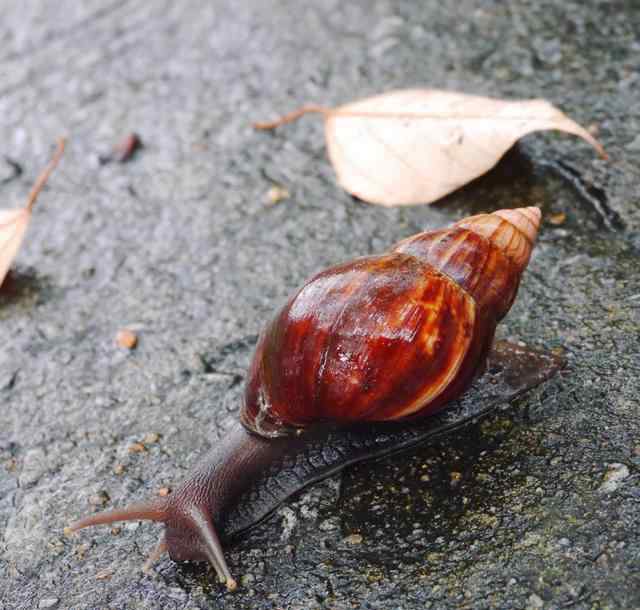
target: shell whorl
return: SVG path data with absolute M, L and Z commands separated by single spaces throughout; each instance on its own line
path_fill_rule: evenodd
M 400 242 L 393 250 L 397 252 L 407 253 L 432 266 L 451 278 L 457 285 L 471 294 L 480 309 L 494 313 L 498 321 L 506 315 L 515 298 L 521 275 L 528 263 L 540 224 L 540 210 L 534 207 L 501 210 L 488 214 L 482 214 L 466 218 L 445 229 L 421 233 Z
M 320 422 L 378 421 L 421 417 L 435 412 L 465 391 L 484 366 L 498 322 L 506 315 L 516 296 L 521 275 L 528 262 L 540 222 L 540 211 L 534 207 L 471 216 L 448 228 L 421 233 L 403 241 L 383 255 L 362 258 L 327 269 L 309 280 L 283 307 L 261 335 L 249 373 L 241 416 L 242 425 L 261 436 L 283 436 Z
M 470 217 L 457 222 L 454 226 L 470 229 L 476 233 L 485 237 L 501 249 L 514 263 L 521 272 L 526 268 L 538 233 L 541 217 L 541 213 L 539 207 L 529 207 L 514 209 L 502 209 L 489 214 L 482 214 Z

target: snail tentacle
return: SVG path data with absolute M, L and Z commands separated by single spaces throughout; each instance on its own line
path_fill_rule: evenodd
M 205 507 L 193 506 L 188 510 L 188 518 L 208 560 L 216 572 L 220 582 L 225 584 L 229 590 L 234 590 L 237 586 L 236 580 L 232 577 L 226 561 L 220 540 L 210 517 Z
M 163 532 L 157 545 L 149 555 L 147 559 L 143 565 L 142 571 L 145 573 L 150 573 L 154 564 L 168 551 L 168 546 L 166 542 L 166 538 Z
M 116 509 L 88 515 L 72 523 L 67 529 L 71 532 L 75 532 L 81 529 L 97 525 L 109 524 L 121 521 L 129 521 L 148 520 L 158 522 L 166 522 L 168 516 L 167 511 L 167 502 L 163 499 L 151 499 L 153 500 L 133 504 L 122 509 Z

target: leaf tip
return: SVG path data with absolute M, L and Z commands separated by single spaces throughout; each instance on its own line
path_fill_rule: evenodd
M 603 146 L 599 141 L 592 137 L 587 140 L 595 149 L 597 153 L 601 159 L 607 161 L 610 159 L 608 154 L 605 150 Z

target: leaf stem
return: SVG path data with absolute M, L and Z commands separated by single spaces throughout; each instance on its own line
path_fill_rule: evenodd
M 49 177 L 59 162 L 64 152 L 66 141 L 64 138 L 59 138 L 57 144 L 56 150 L 53 156 L 45 168 L 39 176 L 29 194 L 26 206 L 27 211 L 31 212 L 38 197 L 38 196 L 45 185 Z
M 306 105 L 283 116 L 271 122 L 257 122 L 253 124 L 253 128 L 259 130 L 271 130 L 291 122 L 295 121 L 306 114 L 313 113 L 317 113 L 325 115 L 332 111 L 329 108 L 317 105 Z

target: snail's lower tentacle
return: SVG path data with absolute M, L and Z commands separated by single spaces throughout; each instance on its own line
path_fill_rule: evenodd
M 230 591 L 237 589 L 237 583 L 231 574 L 227 564 L 219 537 L 212 522 L 207 510 L 197 506 L 193 506 L 188 512 L 188 516 L 199 542 L 203 547 L 203 551 L 216 573 L 221 583 L 224 583 Z
M 165 537 L 164 533 L 163 533 L 157 545 L 154 549 L 150 554 L 144 564 L 142 569 L 144 573 L 149 573 L 153 565 L 167 552 L 168 548 Z

